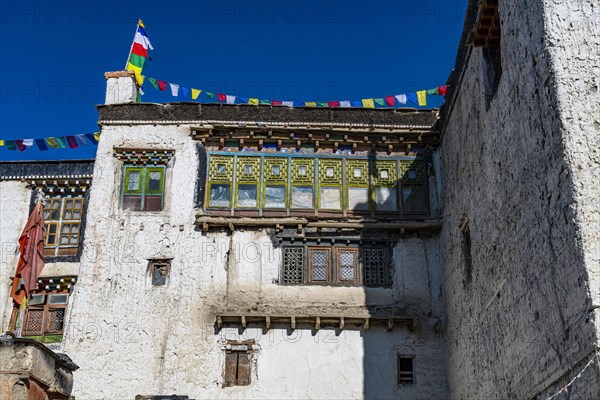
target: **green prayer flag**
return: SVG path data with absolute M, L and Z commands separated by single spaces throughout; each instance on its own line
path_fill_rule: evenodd
M 159 90 L 159 87 L 156 79 L 155 78 L 147 77 L 146 76 L 146 80 L 157 90 Z
M 427 94 L 432 95 L 437 95 L 438 93 L 438 89 L 436 88 L 432 89 L 428 89 L 427 91 Z
M 319 102 L 317 103 L 319 107 L 328 107 L 328 103 L 326 102 Z
M 67 146 L 67 141 L 65 137 L 55 137 L 56 141 L 59 148 L 66 148 Z
M 211 99 L 214 97 L 214 93 L 209 92 L 205 92 L 207 96 Z
M 13 151 L 17 149 L 16 142 L 12 140 L 7 140 L 5 143 L 8 150 L 9 150 Z
M 261 100 L 260 99 L 259 104 L 268 105 L 272 104 L 271 103 L 271 101 L 269 100 Z
M 385 105 L 384 100 L 383 98 L 375 98 L 374 101 L 374 103 L 380 106 L 384 106 Z

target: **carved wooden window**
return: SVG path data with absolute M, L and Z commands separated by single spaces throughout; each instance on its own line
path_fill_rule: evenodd
M 224 385 L 225 387 L 238 386 L 246 386 L 250 384 L 251 380 L 251 354 L 247 351 L 237 351 L 227 350 L 225 354 L 225 374 Z
M 283 260 L 282 283 L 287 284 L 300 284 L 304 282 L 304 251 L 303 247 L 283 247 Z
M 22 336 L 32 338 L 44 343 L 59 343 L 62 341 L 68 302 L 71 288 L 75 281 L 74 278 L 44 278 L 38 285 L 39 289 L 33 291 L 27 307 L 22 318 Z
M 402 386 L 405 385 L 412 385 L 415 383 L 414 374 L 414 356 L 406 356 L 398 354 L 397 359 L 397 377 L 398 385 Z
M 391 284 L 391 272 L 389 267 L 389 263 L 387 255 L 387 249 L 383 248 L 363 248 L 361 251 L 361 265 L 363 272 L 364 285 L 381 286 L 386 286 Z
M 83 217 L 84 199 L 82 194 L 65 196 L 59 195 L 46 198 L 46 204 L 44 208 L 45 237 L 44 256 L 72 256 L 77 255 L 80 238 L 81 222 Z
M 331 249 L 323 247 L 308 247 L 308 283 L 319 283 L 324 284 L 331 283 Z
M 237 157 L 236 191 L 235 204 L 237 208 L 259 208 L 259 186 L 261 171 L 261 159 L 258 157 Z
M 336 258 L 337 264 L 337 282 L 344 284 L 355 284 L 360 282 L 358 249 L 354 248 L 337 248 Z
M 319 186 L 318 201 L 320 209 L 341 210 L 342 206 L 342 187 L 343 183 L 342 170 L 342 159 L 319 159 L 318 163 L 319 167 Z
M 419 214 L 427 211 L 426 168 L 425 160 L 412 160 L 410 161 L 401 161 L 400 166 L 401 171 L 402 193 L 402 202 L 403 212 L 408 214 L 415 213 Z
M 232 195 L 233 175 L 234 158 L 229 156 L 211 156 L 210 159 L 208 171 L 208 179 L 207 202 L 209 208 L 230 208 Z
M 265 209 L 281 209 L 287 207 L 287 178 L 288 164 L 287 159 L 283 158 L 265 157 L 264 166 L 263 206 Z
M 368 160 L 350 160 L 346 160 L 346 177 L 347 187 L 346 191 L 347 199 L 346 206 L 349 211 L 368 211 L 370 202 L 369 187 L 369 164 Z
M 165 166 L 124 165 L 122 192 L 122 204 L 124 210 L 137 211 L 161 211 L 163 208 L 164 198 Z
M 314 192 L 315 170 L 314 164 L 315 160 L 311 158 L 299 158 L 297 159 L 291 158 L 291 169 L 290 173 L 291 177 L 291 208 L 296 209 L 310 209 L 314 208 Z
M 374 171 L 374 180 L 375 186 L 374 190 L 375 204 L 375 210 L 382 212 L 394 212 L 398 210 L 397 193 L 398 181 L 397 162 L 392 160 L 375 160 L 373 165 Z
M 282 250 L 282 261 L 281 284 L 317 284 L 350 285 L 363 284 L 369 286 L 388 286 L 392 283 L 388 248 L 371 248 L 344 246 L 327 247 L 323 246 L 314 247 L 310 246 L 284 246 Z

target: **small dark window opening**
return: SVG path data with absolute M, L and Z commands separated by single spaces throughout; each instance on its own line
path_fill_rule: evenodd
M 169 273 L 170 269 L 171 260 L 149 260 L 149 271 L 151 278 L 153 286 L 161 286 L 166 284 L 166 280 Z
M 227 351 L 225 354 L 225 380 L 224 385 L 225 387 L 240 386 L 246 386 L 250 384 L 251 356 L 248 351 Z
M 398 385 L 412 385 L 415 383 L 414 378 L 414 367 L 413 363 L 414 357 L 410 356 L 398 355 L 397 361 L 398 381 Z
M 460 227 L 462 234 L 462 250 L 465 269 L 465 285 L 471 284 L 472 279 L 472 257 L 471 238 L 470 233 L 469 222 L 466 217 Z
M 483 61 L 483 70 L 485 91 L 486 103 L 486 110 L 488 110 L 491 102 L 495 95 L 499 84 L 502 73 L 501 56 L 500 44 L 488 44 L 482 47 Z

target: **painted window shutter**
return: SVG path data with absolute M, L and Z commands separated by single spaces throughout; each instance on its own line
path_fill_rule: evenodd
M 237 367 L 237 363 L 238 353 L 225 353 L 225 386 L 234 386 L 236 383 Z
M 246 353 L 238 353 L 238 369 L 237 384 L 241 386 L 250 384 L 250 355 Z

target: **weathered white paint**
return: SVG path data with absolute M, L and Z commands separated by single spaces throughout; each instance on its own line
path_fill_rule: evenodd
M 98 150 L 87 216 L 87 227 L 79 277 L 70 312 L 70 324 L 62 349 L 81 367 L 75 374 L 74 396 L 84 398 L 123 398 L 143 394 L 179 393 L 195 398 L 305 398 L 309 397 L 332 398 L 396 398 L 403 394 L 412 399 L 445 397 L 445 381 L 439 337 L 434 328 L 441 317 L 441 278 L 437 238 L 408 237 L 399 241 L 394 251 L 396 285 L 392 288 L 281 286 L 272 281 L 279 276 L 281 254 L 264 230 L 203 234 L 194 224 L 194 189 L 198 163 L 195 143 L 189 136 L 189 125 L 123 126 L 104 126 Z M 349 326 L 337 336 L 332 328 L 324 328 L 315 335 L 306 326 L 291 333 L 286 327 L 277 327 L 261 335 L 257 328 L 249 328 L 245 335 L 256 338 L 260 348 L 252 384 L 248 387 L 222 388 L 224 353 L 220 339 L 238 330 L 226 329 L 215 335 L 215 313 L 263 313 L 273 315 L 369 315 L 366 305 L 395 306 L 416 319 L 415 331 L 399 326 L 388 332 L 383 326 L 372 326 L 366 333 L 357 327 Z M 168 148 L 176 150 L 167 172 L 165 210 L 161 212 L 125 212 L 120 207 L 121 166 L 112 153 L 114 147 L 149 148 Z M 413 387 L 397 388 L 396 357 L 398 352 L 416 356 L 417 384 Z M 151 258 L 173 258 L 171 272 L 166 286 L 153 288 L 147 273 L 147 261 Z

